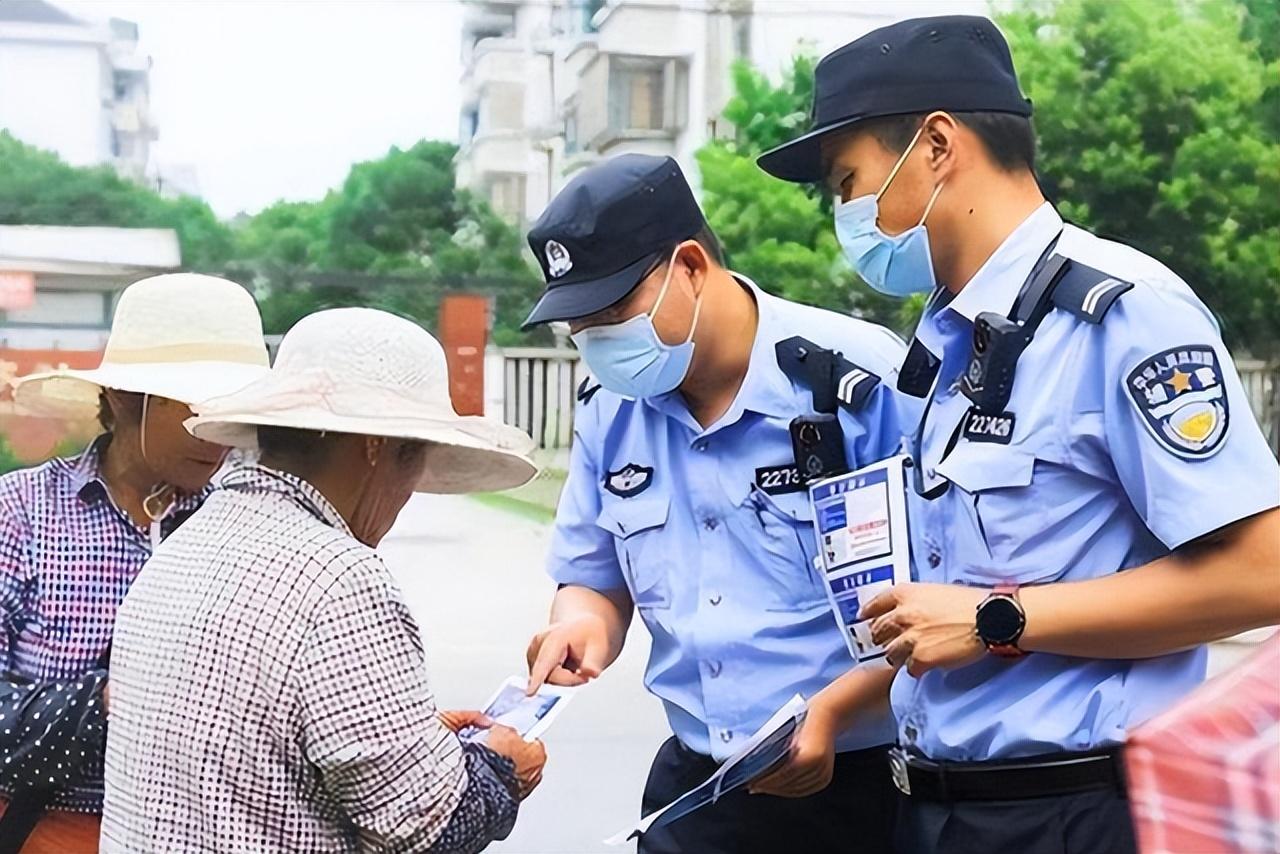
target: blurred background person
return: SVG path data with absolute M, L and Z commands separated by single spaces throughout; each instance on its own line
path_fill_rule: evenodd
M 1130 734 L 1125 747 L 1126 773 L 1139 850 L 1143 854 L 1170 852 L 1219 852 L 1223 854 L 1280 851 L 1280 709 L 1280 633 L 1273 633 L 1254 653 L 1228 671 L 1205 683 L 1168 711 L 1143 724 Z
M 472 852 L 511 832 L 521 799 L 539 783 L 546 752 L 506 727 L 492 727 L 485 741 L 461 742 L 439 716 L 428 682 L 420 633 L 389 570 L 375 551 L 414 491 L 454 493 L 518 487 L 535 474 L 529 437 L 504 425 L 456 414 L 450 401 L 445 353 L 434 337 L 408 320 L 370 309 L 338 309 L 307 316 L 285 336 L 273 372 L 236 394 L 209 402 L 190 425 L 197 438 L 261 451 L 261 463 L 228 474 L 215 496 L 152 558 L 123 607 L 118 621 L 102 851 L 217 850 L 333 852 L 367 850 Z
M 200 505 L 227 449 L 192 437 L 182 425 L 191 415 L 190 404 L 206 396 L 231 393 L 266 371 L 268 362 L 258 310 L 250 293 L 234 282 L 202 275 L 174 274 L 143 279 L 124 290 L 100 366 L 90 371 L 51 371 L 18 380 L 16 402 L 30 412 L 72 419 L 98 416 L 104 431 L 82 454 L 0 476 L 0 660 L 10 679 L 14 719 L 5 722 L 0 783 L 7 804 L 0 820 L 0 844 L 16 851 L 46 806 L 49 810 L 22 851 L 96 852 L 98 816 L 102 805 L 101 735 L 107 659 L 117 608 L 152 549 Z M 84 722 L 79 732 L 56 738 L 47 730 L 55 694 L 60 708 Z M 70 739 L 78 733 L 83 760 L 71 763 Z

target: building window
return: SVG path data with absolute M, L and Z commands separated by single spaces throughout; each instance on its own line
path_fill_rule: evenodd
M 625 57 L 613 57 L 610 62 L 608 95 L 609 103 L 609 129 L 618 133 L 641 131 L 671 132 L 679 129 L 683 122 L 682 110 L 684 80 L 683 67 L 674 60 Z
M 478 112 L 475 108 L 462 111 L 461 118 L 460 136 L 464 144 L 468 143 L 475 137 L 478 127 Z
M 490 187 L 490 203 L 495 212 L 510 222 L 522 224 L 525 210 L 526 176 L 519 173 L 499 174 L 493 178 Z
M 664 126 L 664 71 L 662 66 L 626 60 L 617 60 L 611 70 L 609 98 L 610 109 L 609 126 L 615 131 L 641 130 L 662 130 Z
M 104 292 L 58 291 L 36 289 L 34 303 L 28 308 L 8 311 L 6 320 L 9 325 L 36 325 L 66 327 L 105 328 L 110 324 Z
M 566 154 L 574 154 L 580 151 L 582 147 L 578 130 L 578 121 L 576 109 L 566 114 L 564 121 L 564 128 L 565 150 Z
M 614 142 L 627 138 L 673 137 L 683 128 L 686 121 L 688 94 L 687 72 L 683 61 L 677 58 L 608 54 L 598 54 L 582 71 L 577 94 L 575 134 L 580 138 L 580 147 L 602 151 Z
M 751 14 L 735 14 L 731 16 L 735 56 L 741 59 L 749 59 L 751 55 Z

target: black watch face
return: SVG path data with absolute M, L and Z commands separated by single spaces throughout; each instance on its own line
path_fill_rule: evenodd
M 1001 645 L 1015 643 L 1022 633 L 1025 620 L 1023 613 L 1011 598 L 1003 596 L 996 596 L 986 601 L 979 610 L 977 616 L 977 627 L 980 638 L 989 645 Z

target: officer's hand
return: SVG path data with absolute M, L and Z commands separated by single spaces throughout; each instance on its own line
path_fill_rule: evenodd
M 987 589 L 947 584 L 905 583 L 894 587 L 869 602 L 859 613 L 859 619 L 872 619 L 871 629 L 873 642 L 886 647 L 886 659 L 894 667 L 906 666 L 910 674 L 917 677 L 934 668 L 955 668 L 974 662 L 987 652 L 976 632 L 976 608 L 989 593 Z
M 792 746 L 790 755 L 776 769 L 750 784 L 749 791 L 753 794 L 765 794 L 791 798 L 807 797 L 824 789 L 830 784 L 834 768 L 836 731 L 828 716 L 816 709 L 811 709 Z
M 540 740 L 526 741 L 512 728 L 502 725 L 494 725 L 488 732 L 485 743 L 490 749 L 512 761 L 519 787 L 517 796 L 522 800 L 530 794 L 541 781 L 547 757 L 544 745 Z
M 548 628 L 534 636 L 527 649 L 527 658 L 530 674 L 527 692 L 531 697 L 544 682 L 565 686 L 583 685 L 603 672 L 609 648 L 609 638 L 606 623 L 598 617 L 587 615 L 568 621 L 551 624 Z

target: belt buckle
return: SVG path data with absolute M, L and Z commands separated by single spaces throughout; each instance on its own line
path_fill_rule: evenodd
M 895 786 L 902 794 L 910 796 L 911 790 L 906 753 L 897 747 L 888 750 L 891 777 Z

